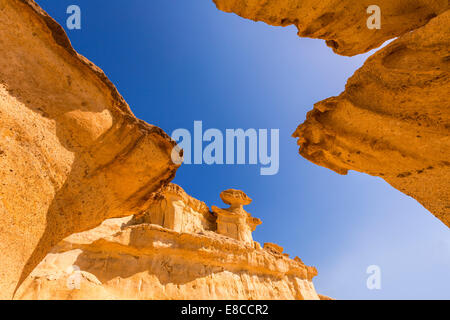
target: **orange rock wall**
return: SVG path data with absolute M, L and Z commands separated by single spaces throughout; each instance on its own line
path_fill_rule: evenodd
M 145 209 L 151 194 L 174 177 L 177 166 L 172 164 L 171 155 L 174 143 L 162 130 L 135 118 L 124 100 L 100 69 L 74 51 L 62 28 L 31 0 L 0 0 L 0 247 L 0 298 L 11 298 L 18 285 L 59 241 L 72 234 L 93 228 L 108 218 L 129 215 Z

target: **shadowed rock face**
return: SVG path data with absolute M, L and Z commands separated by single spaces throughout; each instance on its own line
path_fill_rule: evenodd
M 313 162 L 342 174 L 354 170 L 381 177 L 396 188 L 417 200 L 448 226 L 450 226 L 450 128 L 449 71 L 450 43 L 448 1 L 376 1 L 381 10 L 381 30 L 369 30 L 366 26 L 366 9 L 373 1 L 227 0 L 214 0 L 218 8 L 227 12 L 233 12 L 243 17 L 278 26 L 294 24 L 299 28 L 299 36 L 325 39 L 336 53 L 349 56 L 369 51 L 391 38 L 400 37 L 376 53 L 349 79 L 345 91 L 338 97 L 332 97 L 316 104 L 313 111 L 309 112 L 306 121 L 298 127 L 293 136 L 297 137 L 301 155 Z
M 171 152 L 175 144 L 162 130 L 135 118 L 124 100 L 100 69 L 74 51 L 62 28 L 31 0 L 0 0 L 0 253 L 0 298 L 11 298 L 16 287 L 58 242 L 71 234 L 94 228 L 107 218 L 127 216 L 146 209 L 152 193 L 174 177 L 177 167 L 171 161 Z

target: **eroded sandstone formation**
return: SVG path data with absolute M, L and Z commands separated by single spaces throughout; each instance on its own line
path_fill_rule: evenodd
M 316 104 L 313 111 L 309 112 L 306 121 L 300 125 L 294 134 L 300 146 L 300 154 L 317 164 L 327 167 L 341 174 L 346 174 L 348 170 L 354 170 L 381 177 L 397 189 L 413 197 L 448 226 L 450 226 L 450 70 L 450 10 L 431 20 L 425 26 L 401 37 L 376 53 L 348 81 L 345 91 L 340 96 L 330 98 Z
M 251 216 L 251 214 L 247 212 L 242 207 L 251 203 L 252 201 L 245 193 L 239 190 L 230 189 L 222 192 L 220 196 L 223 201 L 231 207 L 226 209 L 221 209 L 215 206 L 212 207 L 212 210 L 216 216 L 217 232 L 222 235 L 241 241 L 248 243 L 253 243 L 252 233 L 256 228 L 256 227 L 262 223 L 260 219 Z
M 101 70 L 86 59 L 75 52 L 62 28 L 31 0 L 0 0 L 0 247 L 0 298 L 11 298 L 16 287 L 56 244 L 69 235 L 96 227 L 107 218 L 127 216 L 147 209 L 151 194 L 172 179 L 178 167 L 171 162 L 171 152 L 175 144 L 162 130 L 135 118 L 127 104 Z
M 15 297 L 19 299 L 315 299 L 319 299 L 311 279 L 318 273 L 315 268 L 304 265 L 300 259 L 289 259 L 281 247 L 271 244 L 265 244 L 263 249 L 257 242 L 240 240 L 217 233 L 216 221 L 206 204 L 189 196 L 178 186 L 171 184 L 154 196 L 154 203 L 149 212 L 134 217 L 108 220 L 95 229 L 70 236 L 56 246 L 26 280 Z M 174 217 L 174 207 L 176 219 L 168 219 L 185 221 L 185 229 L 180 230 L 177 224 L 167 223 L 160 217 Z M 247 201 L 245 193 L 233 189 L 233 195 L 240 195 Z M 230 202 L 234 203 L 236 197 L 232 196 Z M 229 195 L 229 190 L 221 195 Z
M 220 196 L 231 208 L 210 210 L 206 204 L 189 196 L 179 187 L 169 183 L 178 167 L 171 160 L 174 143 L 162 130 L 135 118 L 124 100 L 100 69 L 74 51 L 62 28 L 31 0 L 0 0 L 0 253 L 0 298 L 10 298 L 22 280 L 26 279 L 14 297 L 22 299 L 327 299 L 315 292 L 312 279 L 317 273 L 315 268 L 306 266 L 298 257 L 291 259 L 277 244 L 265 243 L 263 249 L 250 234 L 260 222 L 242 208 L 252 200 L 239 190 L 228 190 Z M 309 160 L 342 174 L 355 170 L 382 177 L 395 187 L 418 200 L 446 224 L 450 225 L 449 150 L 449 17 L 447 0 L 423 1 L 378 1 L 382 11 L 382 29 L 369 31 L 366 26 L 366 8 L 373 1 L 214 0 L 219 8 L 255 20 L 281 26 L 296 24 L 300 36 L 325 39 L 335 52 L 344 55 L 354 55 L 378 47 L 387 39 L 400 37 L 377 53 L 351 78 L 342 94 L 318 103 L 294 134 L 301 146 L 300 153 Z M 133 215 L 133 217 L 109 220 L 97 227 L 105 219 Z M 44 261 L 29 275 L 30 271 L 45 257 Z
M 218 9 L 227 12 L 232 12 L 242 17 L 256 21 L 261 21 L 274 26 L 283 26 L 296 25 L 299 37 L 304 37 L 322 39 L 337 53 L 342 55 L 351 56 L 369 51 L 379 46 L 385 41 L 402 35 L 424 25 L 431 19 L 447 10 L 449 5 L 448 0 L 356 0 L 324 0 L 320 1 L 314 0 L 213 0 Z M 371 5 L 378 5 L 381 9 L 382 17 L 381 21 L 382 25 L 380 30 L 367 29 L 367 8 Z
M 203 231 L 213 231 L 217 228 L 215 218 L 205 203 L 190 196 L 178 185 L 171 183 L 157 192 L 152 196 L 153 200 L 146 211 L 141 214 L 135 215 L 131 223 L 137 224 L 146 223 L 159 225 L 165 228 L 179 232 L 196 233 Z
M 383 178 L 394 187 L 417 200 L 448 226 L 450 226 L 450 113 L 449 86 L 450 37 L 449 0 L 427 1 L 406 0 L 400 1 L 374 1 L 252 0 L 214 0 L 218 8 L 227 12 L 233 12 L 243 17 L 277 26 L 296 25 L 299 30 L 299 36 L 323 39 L 339 54 L 350 56 L 368 51 L 379 46 L 388 39 L 398 38 L 369 58 L 362 68 L 348 81 L 345 91 L 338 97 L 333 97 L 316 104 L 313 111 L 309 112 L 306 121 L 298 127 L 293 136 L 298 139 L 301 155 L 313 162 L 342 174 L 354 170 Z M 366 27 L 367 15 L 366 8 L 374 3 L 381 8 L 381 29 L 370 29 Z

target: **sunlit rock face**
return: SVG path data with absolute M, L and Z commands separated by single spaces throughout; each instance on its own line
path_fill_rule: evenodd
M 152 202 L 144 213 L 134 217 L 131 223 L 136 224 L 146 223 L 159 225 L 165 228 L 179 232 L 196 233 L 203 231 L 212 231 L 216 230 L 216 225 L 215 218 L 205 203 L 190 196 L 178 185 L 171 183 L 164 188 L 154 194 Z
M 307 120 L 297 128 L 293 135 L 298 141 L 301 155 L 313 162 L 342 174 L 353 170 L 381 177 L 397 189 L 414 198 L 444 223 L 450 227 L 450 102 L 448 93 L 450 88 L 449 63 L 450 31 L 449 4 L 448 0 L 438 1 L 374 1 L 234 0 L 213 0 L 219 9 L 228 12 L 233 12 L 243 17 L 277 26 L 296 25 L 299 30 L 299 36 L 323 39 L 338 54 L 350 56 L 366 52 L 381 45 L 384 41 L 399 37 L 377 52 L 349 79 L 345 90 L 341 95 L 318 102 L 307 116 Z M 368 15 L 366 9 L 373 4 L 379 5 L 381 13 L 381 29 L 368 29 L 367 24 Z
M 265 244 L 264 249 L 256 242 L 239 240 L 217 233 L 215 218 L 204 203 L 189 196 L 178 186 L 171 184 L 156 194 L 150 211 L 135 217 L 108 220 L 95 229 L 70 236 L 58 244 L 25 281 L 16 295 L 16 299 L 315 299 L 319 299 L 312 282 L 313 277 L 317 275 L 316 269 L 305 265 L 299 258 L 293 260 L 283 253 L 283 249 L 275 244 Z M 188 222 L 185 229 L 180 230 L 176 223 L 166 223 L 161 217 L 173 217 Z
M 251 214 L 247 212 L 242 207 L 251 203 L 252 201 L 245 193 L 239 190 L 230 189 L 222 192 L 220 196 L 224 202 L 231 207 L 226 209 L 221 209 L 215 206 L 211 207 L 217 218 L 217 232 L 222 235 L 230 237 L 234 239 L 248 243 L 253 243 L 252 231 L 255 231 L 256 227 L 262 223 L 260 219 L 251 216 Z
M 171 162 L 171 153 L 174 143 L 162 130 L 135 118 L 127 104 L 101 70 L 75 52 L 61 27 L 31 0 L 0 0 L 0 253 L 0 298 L 6 299 L 11 298 L 16 287 L 56 244 L 69 235 L 94 228 L 108 218 L 125 216 L 146 210 L 150 195 L 173 178 L 178 167 Z

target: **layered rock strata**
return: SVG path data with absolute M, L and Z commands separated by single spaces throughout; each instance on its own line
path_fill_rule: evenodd
M 173 178 L 177 167 L 170 159 L 174 143 L 163 131 L 136 118 L 124 100 L 102 71 L 85 58 L 75 52 L 62 28 L 31 0 L 0 0 L 0 253 L 0 299 L 10 299 L 18 285 L 57 243 L 69 235 L 94 228 L 108 218 L 126 216 L 147 209 L 151 194 Z
M 218 8 L 227 12 L 233 12 L 243 17 L 277 26 L 296 25 L 299 30 L 299 36 L 323 39 L 338 54 L 350 56 L 368 51 L 381 45 L 384 41 L 399 37 L 376 53 L 349 80 L 344 91 L 340 96 L 327 99 L 316 104 L 313 111 L 308 113 L 306 121 L 298 127 L 293 136 L 298 139 L 300 154 L 310 161 L 343 174 L 353 170 L 381 177 L 394 187 L 417 200 L 445 224 L 450 227 L 450 101 L 448 93 L 450 88 L 449 62 L 450 52 L 450 17 L 448 0 L 428 1 L 405 0 L 399 1 L 365 1 L 253 0 L 214 0 Z M 381 29 L 371 29 L 367 28 L 367 8 L 375 3 L 381 9 Z
M 32 273 L 16 294 L 17 299 L 315 299 L 319 299 L 312 282 L 313 277 L 317 275 L 316 269 L 305 265 L 300 259 L 289 259 L 280 246 L 277 250 L 271 250 L 275 245 L 266 244 L 263 249 L 257 242 L 240 241 L 217 233 L 212 213 L 208 211 L 209 216 L 205 217 L 205 204 L 189 196 L 177 185 L 171 185 L 159 192 L 151 211 L 137 217 L 107 220 L 98 228 L 68 237 L 57 246 Z M 188 222 L 186 230 L 176 231 L 176 224 L 171 225 L 163 223 L 165 227 L 158 225 L 163 220 L 150 220 L 155 216 L 172 216 L 174 207 L 183 208 L 177 212 L 178 218 Z
M 170 182 L 167 186 L 155 193 L 152 197 L 153 201 L 144 213 L 135 215 L 130 223 L 135 224 L 141 224 L 146 223 L 159 225 L 167 229 L 173 230 L 177 232 L 194 233 L 205 231 L 212 231 L 216 230 L 216 220 L 214 216 L 210 211 L 208 206 L 205 203 L 190 196 L 179 186 Z

